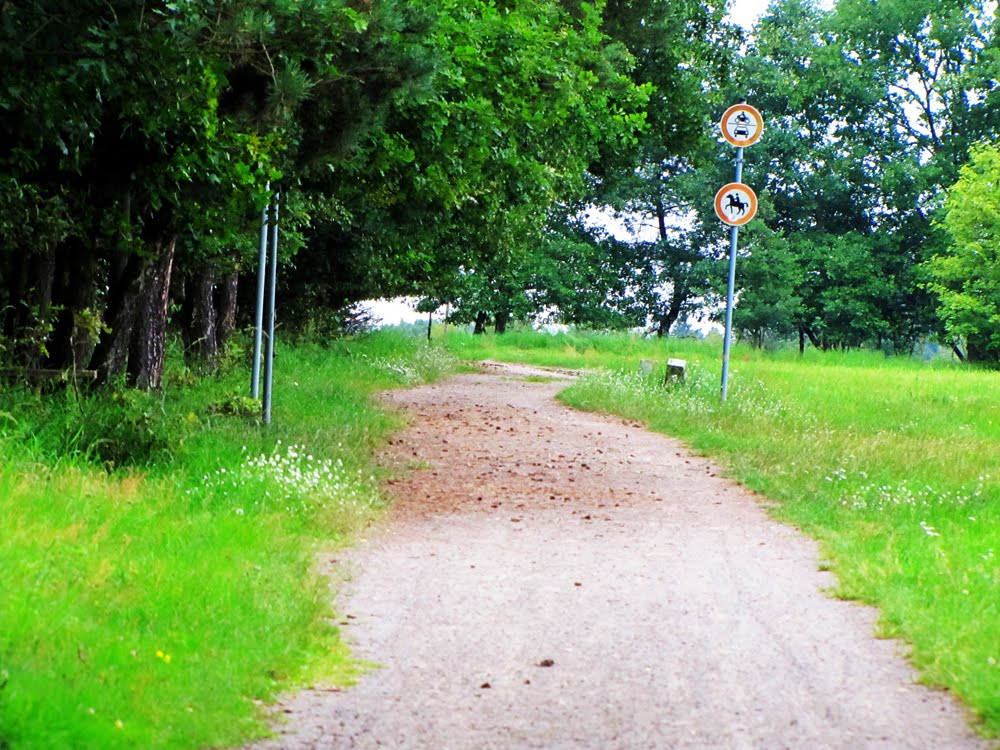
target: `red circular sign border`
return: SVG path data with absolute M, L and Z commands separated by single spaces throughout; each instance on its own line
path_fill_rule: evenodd
M 754 107 L 746 103 L 742 103 L 731 106 L 727 109 L 720 120 L 720 128 L 725 139 L 729 143 L 734 146 L 741 147 L 746 147 L 751 146 L 760 140 L 764 129 L 764 122 L 761 113 Z M 758 123 L 759 127 L 752 140 L 739 142 L 731 138 L 726 128 L 726 123 L 730 116 L 737 111 L 746 111 L 751 113 Z
M 716 194 L 714 202 L 716 214 L 722 222 L 730 226 L 740 227 L 745 225 L 755 218 L 758 208 L 758 199 L 755 192 L 746 184 L 737 182 L 727 183 Z M 739 189 L 745 191 L 751 198 L 751 210 L 747 212 L 746 216 L 734 221 L 726 216 L 720 205 L 723 197 L 725 193 L 734 189 Z

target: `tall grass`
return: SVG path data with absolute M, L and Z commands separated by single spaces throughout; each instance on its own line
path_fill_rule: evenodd
M 438 376 L 452 365 L 440 351 L 390 333 L 330 346 L 281 347 L 275 376 L 274 423 L 266 429 L 247 407 L 245 369 L 220 379 L 198 379 L 173 360 L 164 394 L 36 394 L 8 387 L 0 399 L 0 749 L 221 748 L 265 732 L 261 706 L 282 690 L 316 680 L 344 685 L 358 671 L 332 625 L 328 584 L 314 573 L 317 552 L 347 541 L 381 506 L 371 454 L 397 422 L 370 402 L 373 391 Z
M 734 348 L 728 402 L 720 403 L 721 348 L 717 343 L 649 342 L 629 337 L 590 337 L 591 344 L 581 352 L 578 339 L 532 334 L 542 345 L 504 336 L 469 344 L 455 336 L 454 351 L 488 352 L 487 356 L 593 368 L 594 374 L 569 387 L 560 397 L 577 408 L 617 413 L 646 423 L 652 429 L 673 435 L 724 465 L 731 476 L 781 504 L 775 513 L 819 539 L 839 582 L 838 595 L 875 604 L 881 611 L 881 634 L 903 638 L 912 645 L 912 659 L 928 683 L 952 688 L 981 717 L 986 734 L 1000 734 L 1000 374 L 957 367 L 945 360 L 928 363 L 870 353 L 780 352 L 769 354 Z M 663 386 L 663 362 L 668 356 L 688 359 L 689 375 L 684 385 Z M 640 373 L 638 357 L 658 359 L 660 371 L 651 377 Z

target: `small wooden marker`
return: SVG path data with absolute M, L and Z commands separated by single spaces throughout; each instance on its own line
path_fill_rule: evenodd
M 671 358 L 667 360 L 667 368 L 666 372 L 665 383 L 676 381 L 684 382 L 686 377 L 686 360 Z

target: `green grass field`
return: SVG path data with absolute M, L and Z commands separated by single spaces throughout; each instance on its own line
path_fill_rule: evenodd
M 362 340 L 279 348 L 273 425 L 263 428 L 245 400 L 245 362 L 220 379 L 200 379 L 174 364 L 164 394 L 75 395 L 71 389 L 45 398 L 6 386 L 0 403 L 0 749 L 223 748 L 267 731 L 262 707 L 283 690 L 312 682 L 349 683 L 358 671 L 331 624 L 328 584 L 313 571 L 316 553 L 345 543 L 379 511 L 378 476 L 371 455 L 399 422 L 370 403 L 374 391 L 432 380 L 456 366 L 442 351 L 389 331 Z M 594 370 L 561 395 L 575 407 L 619 413 L 685 440 L 695 451 L 714 457 L 732 476 L 780 503 L 774 513 L 820 539 L 843 596 L 874 603 L 882 610 L 881 634 L 906 638 L 926 681 L 954 689 L 981 718 L 984 733 L 1000 736 L 1000 460 L 1000 374 L 878 355 L 734 351 L 729 402 L 719 403 L 720 342 L 650 341 L 628 336 L 512 334 L 476 338 L 452 331 L 446 347 L 461 359 L 495 358 Z M 662 368 L 667 356 L 687 359 L 690 375 L 683 386 L 662 387 Z M 651 377 L 639 372 L 642 358 L 660 363 Z
M 595 373 L 565 390 L 560 398 L 574 407 L 618 414 L 644 422 L 652 429 L 681 438 L 696 452 L 715 458 L 732 477 L 781 504 L 774 513 L 820 540 L 829 564 L 840 580 L 838 595 L 875 604 L 881 611 L 880 635 L 903 637 L 912 647 L 912 659 L 926 682 L 952 689 L 976 712 L 987 735 L 1000 736 L 1000 374 L 956 366 L 948 361 L 924 362 L 872 353 L 758 352 L 737 346 L 732 355 L 729 399 L 720 401 L 721 341 L 650 341 L 630 336 L 518 334 L 504 337 L 449 335 L 448 348 L 465 358 L 515 359 L 545 365 L 591 368 Z M 684 386 L 663 387 L 663 370 L 667 357 L 686 359 L 689 373 Z M 640 359 L 659 361 L 659 372 L 649 378 L 640 373 Z
M 347 684 L 358 671 L 332 624 L 328 583 L 313 572 L 317 553 L 343 543 L 379 510 L 380 501 L 371 452 L 399 422 L 369 403 L 372 392 L 435 377 L 454 365 L 441 351 L 385 332 L 362 341 L 338 343 L 330 348 L 281 346 L 275 378 L 274 422 L 265 429 L 247 408 L 248 368 L 240 366 L 225 378 L 201 380 L 175 366 L 163 394 L 75 395 L 71 390 L 44 397 L 8 386 L 0 395 L 0 744 L 4 750 L 86 750 L 225 747 L 267 731 L 261 706 L 280 692 L 312 681 Z

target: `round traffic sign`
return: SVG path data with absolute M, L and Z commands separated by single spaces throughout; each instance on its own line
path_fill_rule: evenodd
M 714 201 L 716 214 L 726 224 L 732 226 L 741 226 L 752 220 L 757 212 L 758 204 L 757 196 L 750 187 L 742 183 L 729 183 L 720 189 L 717 193 Z
M 749 104 L 743 103 L 732 106 L 726 110 L 720 122 L 720 126 L 724 137 L 731 144 L 738 147 L 744 147 L 752 145 L 760 139 L 763 131 L 763 119 L 759 111 Z

